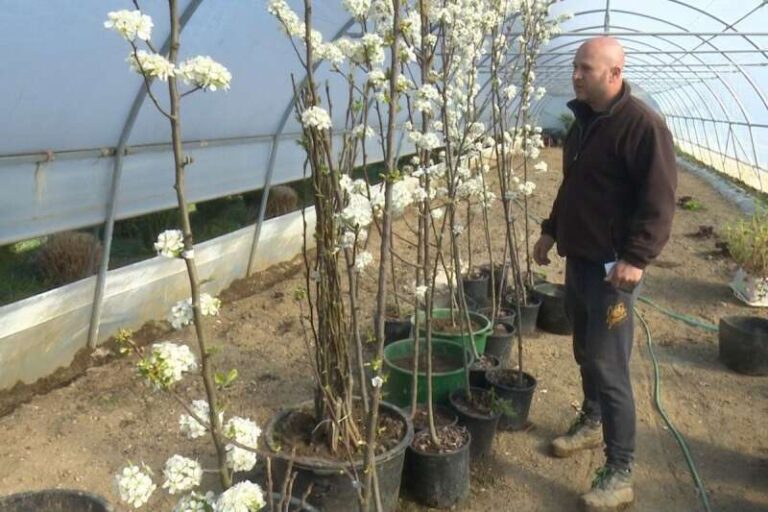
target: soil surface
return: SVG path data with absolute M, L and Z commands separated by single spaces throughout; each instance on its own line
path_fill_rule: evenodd
M 437 353 L 432 353 L 432 371 L 435 373 L 443 373 L 455 371 L 463 366 L 463 360 L 461 356 L 455 357 Z M 398 358 L 391 359 L 392 364 L 401 369 L 412 371 L 414 360 L 413 354 Z M 427 370 L 427 363 L 428 359 L 424 347 L 421 347 L 419 355 L 419 374 L 426 374 Z
M 456 414 L 449 409 L 439 406 L 434 408 L 434 421 L 437 428 L 455 424 L 457 420 Z M 418 432 L 429 428 L 428 412 L 425 405 L 417 408 L 417 410 L 412 419 L 414 427 L 414 431 Z
M 112 485 L 113 475 L 128 462 L 144 462 L 155 471 L 155 482 L 161 485 L 164 460 L 176 453 L 200 460 L 204 467 L 212 468 L 215 455 L 206 437 L 189 442 L 179 434 L 178 420 L 183 408 L 168 395 L 150 392 L 137 376 L 134 359 L 100 353 L 75 376 L 68 373 L 63 385 L 44 394 L 6 397 L 6 413 L 0 420 L 0 494 L 53 487 L 78 488 L 99 493 L 118 504 Z M 748 377 L 731 372 L 718 361 L 717 335 L 684 324 L 641 302 L 637 309 L 649 324 L 661 372 L 661 400 L 675 427 L 685 436 L 714 510 L 744 512 L 768 510 L 768 377 Z M 566 430 L 582 397 L 577 367 L 573 360 L 570 338 L 538 332 L 525 337 L 525 370 L 539 379 L 530 411 L 531 428 L 521 432 L 501 432 L 494 442 L 492 455 L 472 472 L 471 497 L 456 509 L 468 511 L 509 510 L 553 512 L 575 510 L 579 494 L 587 490 L 595 470 L 604 462 L 599 449 L 565 460 L 549 456 L 549 440 Z M 228 414 L 250 417 L 263 426 L 280 409 L 312 398 L 312 376 L 293 292 L 302 283 L 300 259 L 258 278 L 239 281 L 222 294 L 224 303 L 220 317 L 207 320 L 207 329 L 217 349 L 213 357 L 220 372 L 237 367 L 240 377 L 221 394 Z M 720 230 L 724 224 L 739 217 L 739 211 L 698 178 L 681 171 L 678 195 L 693 196 L 704 208 L 694 211 L 678 209 L 670 242 L 658 261 L 648 268 L 642 295 L 663 307 L 715 324 L 723 315 L 767 315 L 766 311 L 748 308 L 737 301 L 727 286 L 735 267 L 717 251 L 717 237 L 688 237 L 704 224 Z M 682 453 L 653 405 L 654 374 L 642 326 L 636 321 L 636 341 L 631 366 L 637 409 L 637 457 L 634 475 L 637 511 L 688 512 L 702 510 Z M 562 173 L 557 170 L 531 176 L 538 186 L 530 201 L 534 217 L 546 217 Z M 361 273 L 363 322 L 370 327 L 376 271 Z M 496 204 L 492 213 L 494 253 L 497 262 L 502 251 L 501 205 Z M 564 261 L 556 256 L 550 266 L 541 268 L 549 281 L 563 283 Z M 186 400 L 203 398 L 198 381 L 188 378 L 177 389 Z M 158 490 L 146 511 L 169 511 L 176 501 Z M 488 255 L 479 229 L 473 229 L 473 261 L 481 262 Z M 159 328 L 156 340 L 192 340 L 192 330 L 173 331 Z M 542 152 L 551 169 L 561 169 L 559 149 Z M 427 510 L 402 499 L 401 511 Z M 410 285 L 413 279 L 401 269 L 398 286 Z M 528 227 L 535 242 L 538 225 L 531 220 Z M 371 235 L 370 248 L 375 253 L 378 237 Z M 213 483 L 213 476 L 205 475 L 205 484 Z

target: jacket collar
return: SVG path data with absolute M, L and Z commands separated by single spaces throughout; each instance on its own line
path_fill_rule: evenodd
M 610 106 L 607 112 L 603 113 L 598 113 L 593 110 L 591 106 L 584 102 L 577 99 L 572 100 L 567 103 L 568 108 L 573 112 L 577 120 L 582 123 L 596 115 L 599 115 L 608 117 L 613 115 L 623 107 L 627 102 L 631 95 L 631 89 L 629 84 L 625 81 L 623 81 L 621 90 L 618 96 Z

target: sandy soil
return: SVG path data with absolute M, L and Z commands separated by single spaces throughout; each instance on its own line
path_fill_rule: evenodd
M 210 462 L 212 453 L 206 441 L 188 442 L 178 434 L 177 424 L 180 407 L 170 397 L 149 393 L 135 374 L 133 359 L 107 359 L 67 385 L 28 400 L 0 419 L 0 494 L 50 487 L 83 488 L 117 500 L 111 485 L 113 474 L 128 461 L 144 461 L 159 473 L 166 458 L 178 452 Z M 663 404 L 678 429 L 685 435 L 714 507 L 718 511 L 755 511 L 768 509 L 768 378 L 745 377 L 731 372 L 717 360 L 717 336 L 691 328 L 641 303 L 638 309 L 649 322 L 660 360 Z M 539 379 L 530 417 L 533 426 L 525 432 L 499 434 L 491 461 L 473 470 L 472 495 L 458 510 L 574 511 L 579 493 L 587 489 L 593 473 L 603 462 L 598 450 L 563 461 L 548 456 L 548 440 L 567 427 L 581 398 L 577 370 L 571 354 L 569 337 L 537 332 L 526 340 L 527 370 Z M 221 316 L 206 326 L 220 349 L 216 356 L 219 369 L 239 368 L 240 378 L 224 395 L 229 411 L 253 418 L 263 425 L 278 408 L 310 398 L 312 384 L 292 292 L 301 282 L 297 264 L 233 285 L 223 296 L 225 303 Z M 712 255 L 715 240 L 698 240 L 685 236 L 704 224 L 719 227 L 740 214 L 699 179 L 681 172 L 679 195 L 692 195 L 705 205 L 703 212 L 678 211 L 671 242 L 655 266 L 650 267 L 643 295 L 666 307 L 716 323 L 721 316 L 732 314 L 767 314 L 738 304 L 726 286 L 733 268 L 731 262 Z M 682 454 L 652 405 L 653 373 L 642 330 L 638 327 L 632 367 L 638 414 L 638 437 L 635 511 L 699 511 L 700 507 Z M 531 205 L 539 217 L 546 215 L 560 177 L 558 170 L 536 176 L 538 188 Z M 170 332 L 162 325 L 153 325 L 147 336 L 158 339 L 190 339 L 190 331 Z M 361 283 L 367 296 L 360 309 L 369 325 L 374 279 L 372 271 Z M 545 270 L 550 281 L 563 281 L 563 261 L 558 259 Z M 202 397 L 198 384 L 186 381 L 180 390 L 191 398 Z M 558 149 L 545 151 L 551 169 L 560 169 Z M 170 510 L 172 501 L 156 499 L 149 510 Z M 485 261 L 484 244 L 477 242 L 474 246 L 475 262 Z M 500 216 L 495 212 L 494 242 L 501 246 Z M 414 511 L 423 509 L 403 501 L 401 510 Z

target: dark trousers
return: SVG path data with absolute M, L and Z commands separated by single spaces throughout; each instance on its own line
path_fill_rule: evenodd
M 640 285 L 631 293 L 616 289 L 604 279 L 606 275 L 604 265 L 577 258 L 568 257 L 566 264 L 566 308 L 574 329 L 573 340 L 574 356 L 580 368 L 584 397 L 582 409 L 590 419 L 602 422 L 606 451 L 607 465 L 617 468 L 628 468 L 633 461 L 636 423 L 635 408 L 629 369 L 629 363 L 633 342 L 633 309 Z

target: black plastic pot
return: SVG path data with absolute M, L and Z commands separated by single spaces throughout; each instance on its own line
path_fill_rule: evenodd
M 410 497 L 420 504 L 434 508 L 451 508 L 463 500 L 469 495 L 470 485 L 470 447 L 472 442 L 471 433 L 467 432 L 467 442 L 456 451 L 443 453 L 432 453 L 424 452 L 409 446 L 406 457 L 405 478 L 405 486 Z
M 307 502 L 321 511 L 348 512 L 359 512 L 358 494 L 354 483 L 349 476 L 351 469 L 349 463 L 324 459 L 295 456 L 292 470 L 297 474 L 292 489 L 293 497 L 301 497 L 311 483 L 312 489 Z M 386 411 L 401 419 L 405 425 L 405 435 L 394 447 L 376 456 L 375 461 L 383 507 L 386 512 L 396 511 L 401 481 L 405 451 L 412 441 L 413 435 L 413 426 L 410 420 L 401 409 L 383 401 L 380 406 L 382 411 Z M 268 449 L 273 453 L 272 460 L 273 481 L 284 481 L 290 455 L 283 451 L 278 433 L 291 415 L 303 410 L 312 409 L 312 401 L 280 412 L 271 419 L 265 429 L 265 441 Z M 362 459 L 354 462 L 354 468 L 358 474 L 363 475 L 364 465 Z M 371 504 L 370 510 L 374 510 L 375 506 Z
M 459 395 L 467 392 L 463 389 L 451 392 L 450 399 L 451 404 L 458 416 L 458 424 L 467 427 L 473 440 L 470 444 L 470 460 L 476 461 L 487 457 L 491 451 L 501 412 L 494 412 L 490 414 L 486 414 L 479 412 L 464 405 L 459 399 Z M 487 394 L 488 390 L 477 388 L 469 388 L 473 396 Z
M 545 282 L 534 285 L 532 295 L 540 300 L 541 304 L 537 319 L 537 326 L 544 331 L 550 333 L 563 335 L 567 335 L 573 333 L 573 328 L 571 322 L 566 313 L 565 302 L 565 286 L 558 284 Z
M 385 324 L 384 328 L 385 332 L 385 346 L 393 342 L 410 338 L 411 332 L 411 322 L 409 317 L 404 319 L 385 319 Z
M 465 296 L 476 304 L 483 305 L 487 303 L 489 280 L 489 275 L 481 275 L 476 277 L 464 276 L 462 278 L 462 284 Z
M 527 302 L 527 304 L 520 304 L 520 316 L 517 320 L 517 326 L 523 335 L 531 334 L 535 331 L 541 304 L 541 300 L 536 297 L 530 297 Z M 508 295 L 507 306 L 511 309 L 517 311 L 517 305 L 514 299 L 514 294 Z
M 504 271 L 504 266 L 498 264 L 494 266 L 493 278 L 494 276 L 494 283 L 496 286 L 496 298 L 497 302 L 500 301 L 504 291 L 507 287 L 507 283 L 509 275 L 509 268 L 505 274 Z M 487 295 L 487 299 L 492 299 L 492 289 L 490 277 L 490 267 L 489 263 L 484 265 L 480 266 L 480 271 L 485 275 L 489 276 L 489 281 Z M 503 277 L 503 282 L 502 279 L 502 273 Z
M 515 335 L 516 335 L 514 317 L 511 323 L 501 322 L 497 320 L 494 325 L 494 330 L 486 337 L 486 344 L 485 355 L 493 355 L 499 359 L 501 367 L 505 367 L 508 363 L 510 358 L 511 349 Z M 506 329 L 506 333 L 495 333 L 495 327 L 501 323 Z
M 727 316 L 721 318 L 719 322 L 719 356 L 722 362 L 731 369 L 739 373 L 758 376 L 768 375 L 768 319 L 752 316 Z
M 301 499 L 294 497 L 290 497 L 289 504 L 289 512 L 319 512 L 318 509 L 306 503 L 302 504 Z M 276 510 L 283 510 L 278 508 L 283 498 L 283 494 L 273 492 L 272 495 L 273 505 Z M 262 508 L 260 512 L 271 512 L 268 504 Z
M 518 370 L 506 369 L 490 370 L 485 376 L 498 398 L 503 399 L 514 414 L 503 413 L 497 427 L 501 430 L 520 430 L 527 425 L 532 398 L 537 382 L 535 378 L 527 373 L 523 372 L 524 385 L 521 389 L 517 384 Z
M 501 367 L 500 359 L 494 355 L 490 355 L 486 353 L 482 355 L 491 360 L 491 364 L 489 368 L 478 368 L 474 366 L 470 366 L 469 373 L 470 386 L 474 388 L 488 389 L 489 385 L 486 379 L 486 373 L 487 371 Z M 477 365 L 477 360 L 473 363 Z
M 108 504 L 104 498 L 94 494 L 78 490 L 56 489 L 20 493 L 0 498 L 0 511 L 5 512 L 114 512 L 114 508 Z

